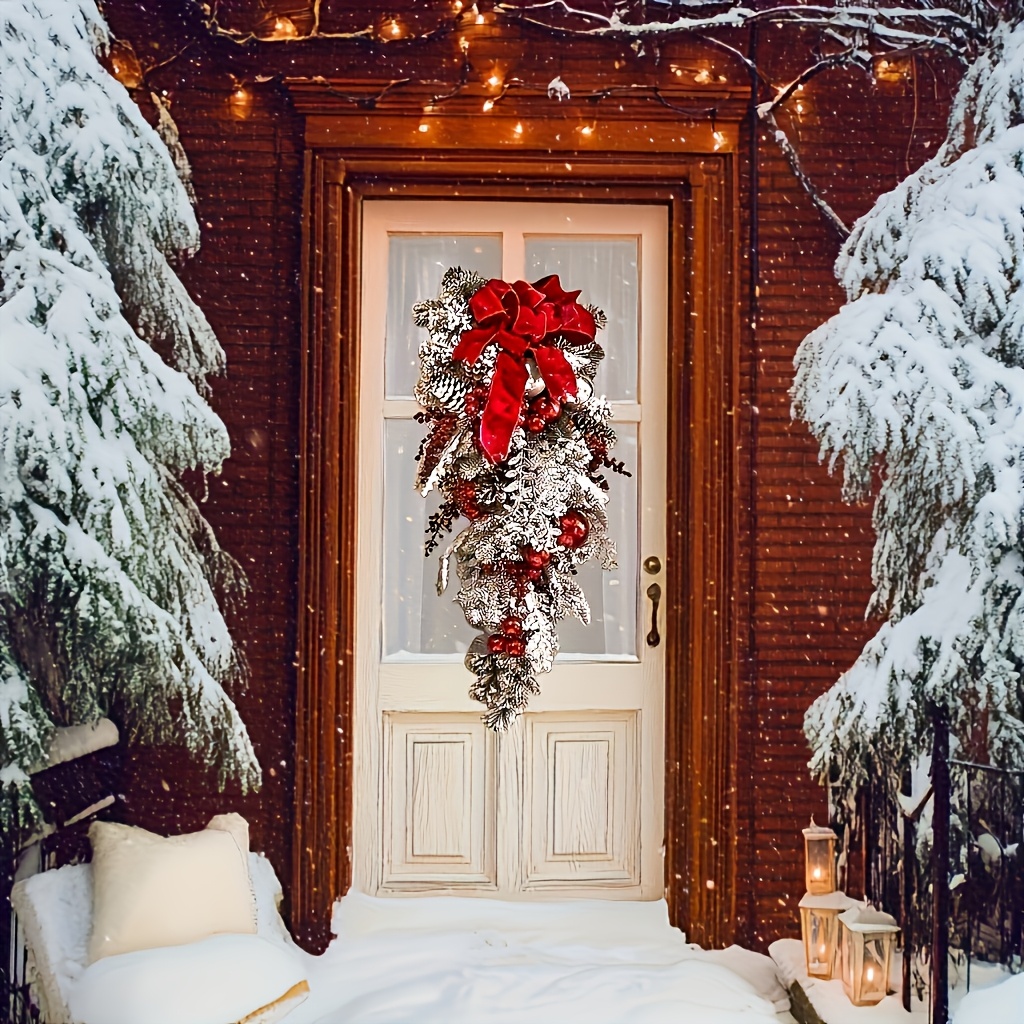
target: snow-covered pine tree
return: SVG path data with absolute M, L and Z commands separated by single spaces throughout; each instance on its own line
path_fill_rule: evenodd
M 1009 5 L 955 96 L 947 138 L 936 156 L 875 205 L 855 228 L 836 266 L 849 301 L 832 319 L 805 339 L 796 356 L 793 413 L 807 421 L 825 452 L 843 460 L 845 498 L 862 499 L 878 484 L 874 508 L 873 598 L 869 610 L 886 618 L 855 663 L 809 710 L 804 725 L 813 749 L 812 771 L 831 776 L 849 813 L 856 788 L 870 778 L 886 780 L 894 800 L 902 773 L 928 761 L 933 715 L 943 712 L 951 724 L 953 752 L 977 752 L 979 743 L 998 766 L 1024 768 L 1024 210 L 1024 18 L 1017 4 Z
M 259 782 L 259 768 L 249 738 L 224 685 L 241 679 L 244 670 L 215 595 L 237 592 L 243 581 L 236 563 L 223 550 L 179 479 L 184 470 L 216 471 L 230 452 L 226 428 L 204 400 L 205 374 L 222 369 L 224 356 L 203 314 L 190 298 L 169 261 L 198 248 L 198 223 L 167 150 L 125 91 L 96 60 L 108 44 L 107 30 L 92 0 L 0 0 L 0 410 L 0 828 L 7 837 L 21 833 L 39 818 L 26 773 L 45 756 L 55 725 L 84 723 L 110 713 L 140 741 L 183 743 L 210 765 L 250 786 Z

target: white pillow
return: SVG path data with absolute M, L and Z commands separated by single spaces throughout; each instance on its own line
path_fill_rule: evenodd
M 109 956 L 87 967 L 71 986 L 68 1003 L 74 1019 L 82 1024 L 245 1024 L 274 1024 L 307 997 L 309 989 L 300 955 L 254 935 L 216 935 L 188 944 Z
M 210 827 L 200 832 L 166 838 L 136 827 L 95 821 L 88 832 L 93 851 L 93 914 L 88 956 L 90 964 L 104 957 L 157 947 L 184 944 L 218 933 L 254 934 L 257 929 L 255 906 L 249 877 L 247 849 L 240 848 L 239 839 L 244 836 L 247 848 L 247 835 L 232 818 L 225 823 L 222 816 L 210 823 L 232 827 Z

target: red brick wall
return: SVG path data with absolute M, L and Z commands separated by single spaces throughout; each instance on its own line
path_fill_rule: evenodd
M 870 590 L 871 530 L 870 507 L 847 507 L 839 501 L 839 474 L 829 477 L 805 425 L 789 418 L 794 353 L 802 338 L 834 312 L 843 299 L 832 269 L 840 245 L 795 180 L 777 147 L 761 135 L 759 167 L 760 316 L 755 341 L 747 355 L 754 435 L 751 517 L 753 615 L 749 721 L 745 742 L 753 781 L 747 785 L 748 857 L 746 904 L 751 921 L 750 938 L 757 947 L 799 927 L 795 907 L 804 890 L 800 830 L 814 813 L 819 823 L 828 819 L 825 792 L 807 774 L 808 747 L 801 731 L 805 709 L 853 660 L 877 624 L 863 621 Z M 920 61 L 915 82 L 873 84 L 862 72 L 843 72 L 820 77 L 803 90 L 804 116 L 779 118 L 800 152 L 806 170 L 848 226 L 936 149 L 942 138 L 952 81 L 939 82 L 933 68 Z
M 177 752 L 136 751 L 125 781 L 126 818 L 160 829 L 199 827 L 211 813 L 234 806 L 251 819 L 254 847 L 268 851 L 287 885 L 291 867 L 297 546 L 297 446 L 299 386 L 299 279 L 302 125 L 275 84 L 255 89 L 252 113 L 244 122 L 230 118 L 228 70 L 251 80 L 256 72 L 394 75 L 365 44 L 328 44 L 286 60 L 277 49 L 274 68 L 252 48 L 228 51 L 202 43 L 159 74 L 174 98 L 173 110 L 193 165 L 204 248 L 183 274 L 227 350 L 228 376 L 215 384 L 213 401 L 234 439 L 234 453 L 204 508 L 225 546 L 244 564 L 253 587 L 246 607 L 234 620 L 235 633 L 252 666 L 252 685 L 238 700 L 266 773 L 258 796 L 218 795 L 210 780 Z M 743 335 L 745 492 L 741 605 L 751 609 L 739 652 L 744 668 L 740 706 L 740 805 L 739 938 L 758 947 L 797 928 L 795 905 L 803 891 L 800 831 L 812 814 L 826 818 L 825 793 L 807 774 L 802 719 L 808 706 L 852 661 L 873 626 L 864 623 L 872 539 L 869 510 L 841 506 L 837 481 L 826 474 L 804 425 L 790 422 L 788 394 L 796 345 L 842 302 L 831 270 L 839 245 L 798 186 L 775 145 L 760 135 L 757 208 L 760 272 L 759 323 Z M 805 89 L 803 118 L 781 115 L 811 175 L 848 224 L 932 151 L 940 140 L 952 82 L 920 60 L 915 81 L 875 85 L 861 72 L 820 77 Z M 189 34 L 184 20 L 155 20 L 124 1 L 108 11 L 115 28 L 144 51 L 147 39 L 172 52 Z M 740 147 L 744 299 L 748 296 L 751 193 L 746 137 Z M 795 58 L 789 41 L 766 42 L 761 54 L 768 67 Z M 401 57 L 448 75 L 433 50 Z M 608 69 L 624 50 L 611 44 L 593 66 Z M 553 69 L 540 46 L 537 67 Z
M 286 886 L 290 876 L 293 802 L 296 587 L 298 556 L 298 442 L 300 311 L 299 238 L 302 192 L 302 126 L 277 91 L 262 92 L 248 121 L 228 118 L 223 85 L 216 79 L 211 90 L 201 77 L 185 90 L 172 89 L 173 113 L 192 164 L 203 247 L 181 274 L 227 352 L 227 376 L 214 380 L 212 404 L 229 428 L 233 450 L 221 476 L 209 480 L 209 499 L 201 506 L 225 548 L 242 563 L 251 585 L 248 598 L 230 620 L 234 637 L 248 658 L 252 679 L 237 701 L 263 767 L 263 789 L 244 798 L 232 785 L 222 795 L 213 778 L 177 750 L 134 749 L 125 775 L 125 817 L 161 832 L 202 827 L 211 815 L 227 809 L 239 810 L 251 823 L 253 848 L 267 851 Z

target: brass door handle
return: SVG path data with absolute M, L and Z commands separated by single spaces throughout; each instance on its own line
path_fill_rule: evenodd
M 660 642 L 660 635 L 658 630 L 657 617 L 662 592 L 659 583 L 652 583 L 647 589 L 647 596 L 652 602 L 652 617 L 651 628 L 646 638 L 647 645 L 651 647 L 656 647 Z

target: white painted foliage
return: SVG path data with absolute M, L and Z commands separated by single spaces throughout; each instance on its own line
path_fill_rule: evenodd
M 879 202 L 856 226 L 836 266 L 849 300 L 833 318 L 805 339 L 797 354 L 793 412 L 807 422 L 833 461 L 842 460 L 846 498 L 864 498 L 876 483 L 872 610 L 886 620 L 849 671 L 812 706 L 804 723 L 814 751 L 811 769 L 837 777 L 847 800 L 860 782 L 880 774 L 895 783 L 901 772 L 928 750 L 932 709 L 944 708 L 952 723 L 954 748 L 982 736 L 994 763 L 1024 768 L 1024 315 L 1024 23 L 998 26 L 958 89 L 947 139 L 936 156 Z
M 92 0 L 0 0 L 0 412 L 0 825 L 5 829 L 26 827 L 38 813 L 27 787 L 27 770 L 43 757 L 55 724 L 88 722 L 109 711 L 142 740 L 183 742 L 204 760 L 249 785 L 258 783 L 259 769 L 243 724 L 222 684 L 241 678 L 242 667 L 214 593 L 241 584 L 238 567 L 220 548 L 197 507 L 178 482 L 182 470 L 216 471 L 230 452 L 226 428 L 200 395 L 207 374 L 223 368 L 223 354 L 203 314 L 190 298 L 170 262 L 198 248 L 198 226 L 168 151 L 121 86 L 99 65 L 94 52 L 106 47 L 106 29 Z M 150 346 L 170 353 L 171 367 Z

